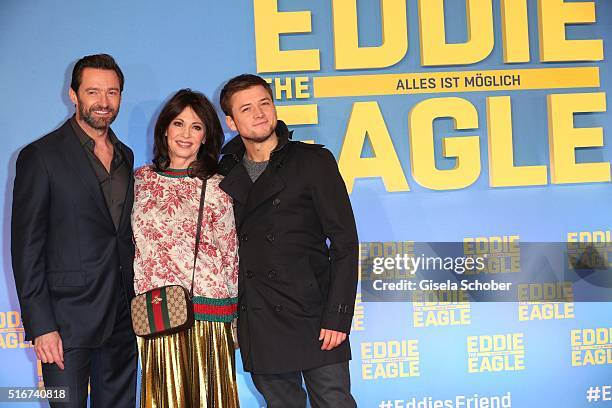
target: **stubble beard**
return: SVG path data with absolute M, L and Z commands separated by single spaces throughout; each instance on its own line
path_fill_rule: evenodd
M 118 113 L 117 110 L 111 110 L 111 115 L 107 118 L 96 118 L 93 111 L 101 108 L 110 109 L 107 107 L 102 107 L 99 105 L 92 105 L 87 111 L 83 104 L 79 102 L 79 115 L 81 119 L 91 127 L 97 130 L 104 130 L 108 129 L 115 119 Z
M 261 135 L 253 134 L 245 136 L 246 135 L 241 135 L 246 142 L 254 144 L 264 143 L 265 142 L 271 138 L 275 131 L 275 129 L 271 127 L 265 135 Z

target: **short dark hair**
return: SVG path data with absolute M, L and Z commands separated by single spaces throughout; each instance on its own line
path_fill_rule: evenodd
M 91 68 L 109 70 L 114 70 L 119 79 L 120 85 L 120 91 L 123 91 L 124 81 L 124 75 L 116 62 L 112 56 L 108 54 L 97 54 L 85 56 L 78 60 L 74 66 L 72 73 L 71 87 L 74 92 L 78 92 L 82 79 L 83 70 L 86 68 Z
M 273 95 L 271 87 L 264 79 L 256 75 L 250 74 L 242 74 L 229 80 L 224 86 L 220 94 L 220 104 L 223 111 L 227 116 L 232 116 L 231 107 L 231 99 L 234 94 L 240 91 L 256 86 L 263 86 L 267 91 L 273 100 Z
M 224 134 L 217 114 L 212 104 L 202 93 L 188 89 L 182 89 L 177 92 L 165 103 L 156 121 L 154 132 L 154 149 L 153 168 L 158 171 L 165 171 L 170 164 L 166 132 L 171 122 L 187 107 L 191 107 L 195 113 L 204 124 L 204 142 L 199 148 L 196 159 L 190 166 L 192 171 L 189 175 L 203 179 L 213 175 L 217 172 L 218 162 L 220 151 L 224 141 Z

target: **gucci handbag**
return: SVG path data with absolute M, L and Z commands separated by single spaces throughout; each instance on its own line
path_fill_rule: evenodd
M 193 297 L 193 286 L 201 233 L 201 227 L 207 180 L 203 180 L 199 207 L 195 245 L 191 288 L 189 292 L 182 285 L 168 285 L 152 289 L 133 298 L 131 302 L 131 314 L 133 329 L 136 335 L 148 339 L 168 335 L 187 330 L 194 324 Z

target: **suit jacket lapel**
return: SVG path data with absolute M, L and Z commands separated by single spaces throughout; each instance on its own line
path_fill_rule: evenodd
M 73 169 L 77 176 L 91 196 L 96 205 L 114 228 L 114 224 L 109 211 L 106 205 L 99 181 L 94 172 L 83 148 L 67 121 L 63 126 L 63 144 L 62 153 L 65 157 L 65 161 Z
M 123 159 L 125 160 L 129 170 L 129 175 L 128 186 L 126 190 L 126 195 L 124 199 L 124 202 L 119 224 L 117 229 L 120 230 L 122 226 L 126 221 L 127 217 L 127 222 L 131 222 L 131 211 L 126 211 L 132 208 L 134 196 L 134 180 L 133 173 L 134 161 L 133 156 L 128 153 L 128 150 L 125 145 L 121 144 L 123 149 Z

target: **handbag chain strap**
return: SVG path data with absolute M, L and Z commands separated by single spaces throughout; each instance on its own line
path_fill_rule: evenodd
M 191 287 L 189 292 L 190 298 L 193 298 L 194 284 L 195 274 L 197 261 L 197 257 L 199 252 L 199 248 L 201 233 L 201 227 L 203 216 L 203 212 L 205 200 L 207 181 L 207 179 L 203 179 L 202 182 L 201 192 L 196 230 L 193 267 Z

